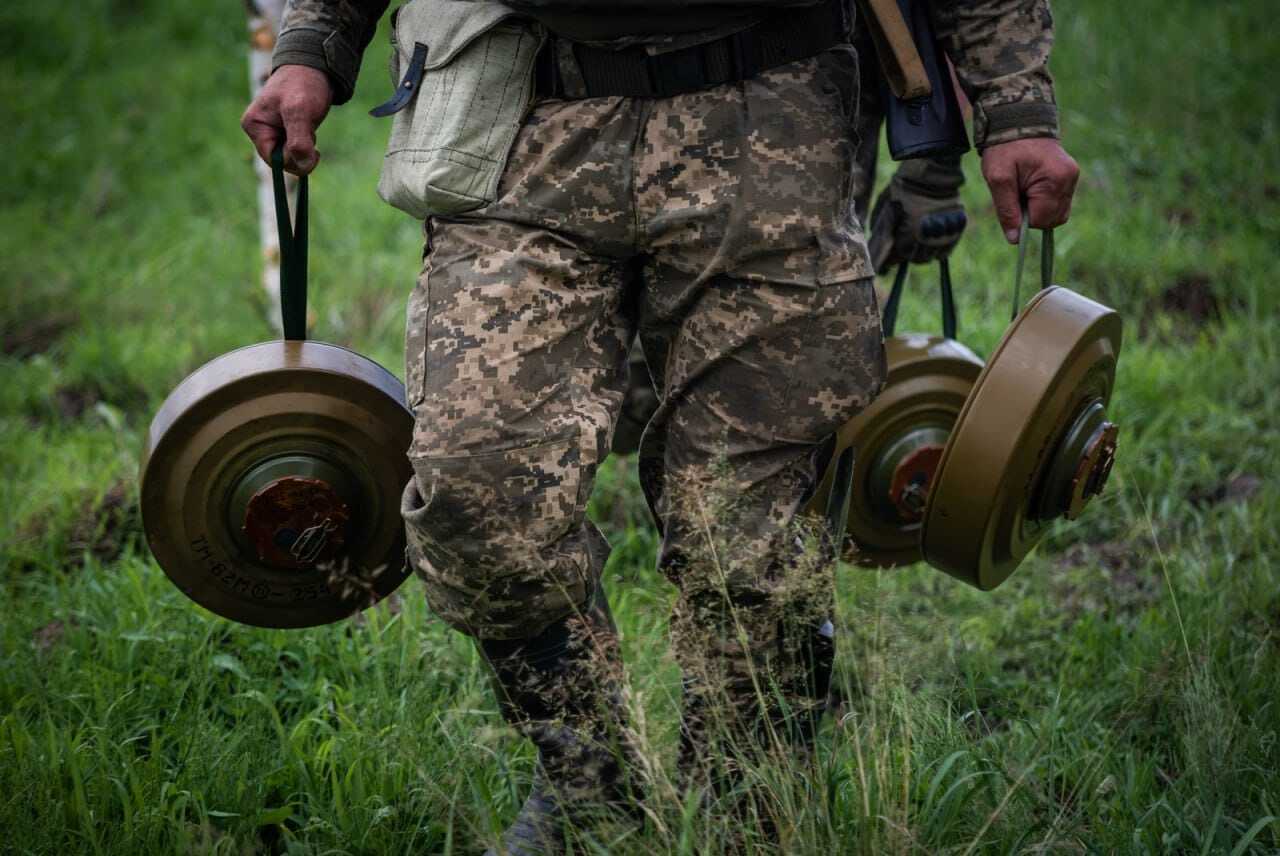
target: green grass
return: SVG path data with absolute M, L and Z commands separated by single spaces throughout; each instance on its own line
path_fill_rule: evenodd
M 533 754 L 503 727 L 469 642 L 430 616 L 412 580 L 397 603 L 338 626 L 286 633 L 232 625 L 190 604 L 166 580 L 137 538 L 136 461 L 149 416 L 180 377 L 223 350 L 271 336 L 257 283 L 257 234 L 249 149 L 236 126 L 247 88 L 241 6 L 94 0 L 74 8 L 19 0 L 0 9 L 0 259 L 0 325 L 8 349 L 0 368 L 0 853 L 476 852 L 509 819 L 527 787 Z M 845 714 L 822 735 L 823 762 L 803 775 L 783 764 L 754 769 L 780 815 L 786 853 L 954 852 L 1242 853 L 1280 851 L 1280 582 L 1277 296 L 1273 274 L 1280 244 L 1280 116 L 1267 2 L 1060 3 L 1056 64 L 1066 141 L 1086 173 L 1071 224 L 1058 235 L 1059 280 L 1122 310 L 1127 334 L 1114 410 L 1124 445 L 1109 492 L 1076 524 L 1059 528 L 1006 586 L 983 595 L 922 566 L 884 574 L 844 567 L 839 576 Z M 384 128 L 363 113 L 387 91 L 379 37 L 352 107 L 335 110 L 322 132 L 323 165 L 314 181 L 312 305 L 315 334 L 400 366 L 401 314 L 421 253 L 418 227 L 373 194 Z M 672 763 L 676 675 L 663 639 L 671 591 L 652 571 L 654 545 L 627 462 L 605 464 L 593 509 L 616 544 L 605 579 L 621 623 L 642 734 L 660 765 Z M 1012 262 L 970 161 L 972 229 L 954 260 L 964 340 L 989 354 L 1007 318 Z M 580 841 L 583 853 L 719 852 L 727 823 L 660 788 L 644 830 L 602 829 Z M 916 288 L 904 305 L 900 329 L 933 329 L 932 288 Z M 1178 297 L 1210 292 L 1222 316 L 1203 324 L 1177 309 Z

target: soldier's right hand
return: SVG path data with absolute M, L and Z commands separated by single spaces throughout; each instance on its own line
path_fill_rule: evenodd
M 333 91 L 327 75 L 318 69 L 300 65 L 283 65 L 272 74 L 242 116 L 241 126 L 253 143 L 260 157 L 269 163 L 273 151 L 281 139 L 285 139 L 284 168 L 295 175 L 306 175 L 314 169 L 320 158 L 315 142 L 315 131 L 327 114 L 333 100 Z

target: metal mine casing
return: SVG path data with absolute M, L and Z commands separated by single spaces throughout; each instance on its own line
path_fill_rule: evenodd
M 218 615 L 263 627 L 307 627 L 336 621 L 390 593 L 405 579 L 404 536 L 398 506 L 401 490 L 412 474 L 406 455 L 414 419 L 404 404 L 403 384 L 378 364 L 344 348 L 312 341 L 275 341 L 248 346 L 218 357 L 188 376 L 166 400 L 152 422 L 142 460 L 141 501 L 146 538 L 162 569 L 185 594 Z
M 921 534 L 924 559 L 930 564 L 985 591 L 1002 583 L 1043 535 L 1052 519 L 1076 516 L 1086 502 L 1102 489 L 1114 458 L 1116 427 L 1105 420 L 1105 407 L 1111 397 L 1121 340 L 1121 320 L 1116 311 L 1064 288 L 1052 286 L 1035 295 L 1011 325 L 980 375 L 957 421 L 938 467 Z
M 867 567 L 888 567 L 918 562 L 922 556 L 919 541 L 920 520 L 938 456 L 984 364 L 970 349 L 955 340 L 921 334 L 891 336 L 885 343 L 888 369 L 885 387 L 877 398 L 838 432 L 835 456 L 852 445 L 856 454 L 847 526 L 855 551 L 852 560 Z M 835 468 L 830 466 L 808 510 L 825 509 Z M 914 497 L 904 497 L 904 489 L 916 491 Z

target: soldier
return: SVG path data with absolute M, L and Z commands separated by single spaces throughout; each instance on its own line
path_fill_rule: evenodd
M 800 529 L 797 519 L 832 453 L 835 430 L 870 402 L 883 383 L 885 367 L 870 257 L 852 204 L 856 59 L 849 42 L 850 0 L 699 2 L 506 0 L 546 29 L 535 100 L 510 152 L 495 201 L 472 212 L 428 218 L 424 270 L 408 304 L 405 387 L 418 424 L 410 453 L 415 472 L 402 501 L 411 557 L 436 615 L 475 639 L 490 666 L 503 715 L 540 751 L 535 788 L 502 842 L 508 853 L 557 852 L 562 820 L 593 804 L 631 805 L 616 635 L 599 580 L 609 545 L 584 514 L 593 476 L 607 452 L 623 394 L 628 341 L 637 329 L 660 399 L 639 455 L 642 486 L 662 534 L 659 567 L 681 592 L 672 623 L 673 649 L 687 680 L 680 769 L 693 772 L 728 749 L 707 744 L 708 699 L 718 699 L 733 745 L 810 745 L 830 677 L 833 551 Z M 935 25 L 973 107 L 975 140 L 1003 229 L 1014 240 L 1024 198 L 1034 227 L 1059 226 L 1068 216 L 1078 168 L 1057 142 L 1057 116 L 1047 64 L 1052 37 L 1048 0 L 935 0 Z M 264 159 L 284 135 L 286 168 L 305 174 L 318 164 L 314 133 L 331 105 L 350 99 L 360 60 L 388 0 L 290 0 L 274 57 L 275 71 L 241 121 Z

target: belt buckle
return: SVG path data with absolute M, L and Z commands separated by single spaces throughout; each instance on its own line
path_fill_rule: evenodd
M 689 93 L 705 88 L 709 82 L 704 62 L 703 46 L 697 46 L 689 49 L 675 51 L 665 54 L 649 55 L 646 62 L 650 84 L 655 94 L 661 97 Z

